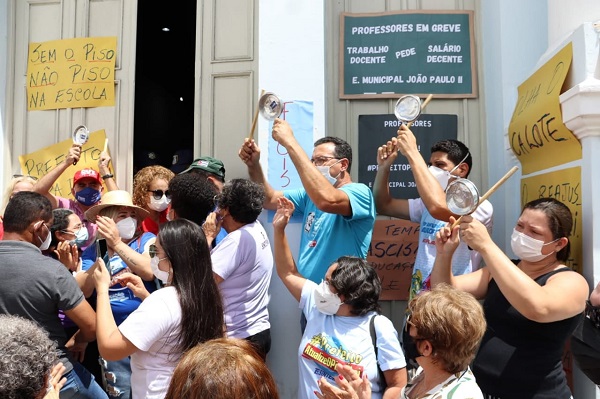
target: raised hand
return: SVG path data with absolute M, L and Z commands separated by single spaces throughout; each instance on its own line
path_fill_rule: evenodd
M 283 230 L 287 225 L 294 211 L 294 206 L 292 202 L 288 199 L 284 197 L 280 197 L 278 200 L 277 210 L 273 218 L 272 223 L 275 229 Z
M 245 138 L 242 146 L 238 152 L 240 159 L 250 168 L 257 166 L 259 164 L 260 156 L 260 149 L 257 145 L 253 139 Z

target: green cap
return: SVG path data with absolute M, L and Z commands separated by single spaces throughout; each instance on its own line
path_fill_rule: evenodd
M 189 172 L 193 170 L 201 170 L 213 174 L 222 178 L 223 180 L 225 177 L 225 171 L 224 164 L 219 160 L 211 157 L 205 156 L 194 160 L 187 169 L 180 173 L 185 173 Z

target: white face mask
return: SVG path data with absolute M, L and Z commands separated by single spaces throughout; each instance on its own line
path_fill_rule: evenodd
M 158 212 L 162 212 L 163 211 L 167 208 L 171 201 L 163 194 L 164 195 L 160 198 L 162 199 L 156 200 L 153 196 L 150 198 L 150 202 L 148 205 L 149 208 L 154 210 Z
M 165 271 L 159 269 L 159 263 L 167 257 L 159 259 L 158 255 L 153 257 L 151 259 L 151 268 L 154 275 L 157 278 L 164 284 L 168 284 L 169 276 L 169 272 Z
M 430 172 L 436 179 L 441 186 L 443 190 L 446 190 L 450 177 L 451 177 L 449 172 L 438 167 L 432 165 L 428 167 L 428 168 Z
M 43 226 L 47 228 L 45 229 L 49 232 L 48 233 L 44 241 L 43 242 L 39 236 L 37 237 L 42 243 L 39 248 L 42 251 L 44 251 L 48 249 L 52 239 L 50 230 L 48 228 L 45 224 L 46 223 L 42 223 Z
M 448 185 L 450 178 L 453 177 L 452 174 L 455 170 L 457 170 L 460 165 L 466 160 L 470 153 L 466 153 L 468 154 L 449 172 L 433 165 L 429 165 L 428 169 L 430 172 L 436 179 L 441 186 L 444 191 L 445 191 Z
M 331 165 L 327 166 L 328 165 L 316 166 L 316 167 L 319 171 L 330 183 L 330 184 L 335 185 L 337 179 L 341 173 L 341 170 L 336 177 L 331 176 L 330 172 L 330 168 L 340 162 L 342 161 L 338 159 L 338 161 Z
M 336 314 L 340 307 L 342 303 L 339 297 L 330 290 L 329 284 L 324 279 L 319 286 L 315 289 L 314 293 L 314 297 L 317 309 L 322 313 L 328 315 L 332 315 Z
M 137 228 L 137 220 L 131 217 L 128 217 L 116 223 L 116 226 L 119 232 L 120 237 L 127 240 L 133 237 Z
M 548 254 L 542 254 L 541 252 L 543 247 L 559 240 L 557 239 L 545 244 L 542 240 L 538 240 L 518 231 L 514 228 L 511 237 L 511 248 L 515 254 L 519 259 L 531 262 L 538 262 L 550 256 L 554 251 Z

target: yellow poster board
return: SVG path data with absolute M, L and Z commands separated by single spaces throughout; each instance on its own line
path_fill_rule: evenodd
M 559 97 L 564 82 L 570 67 L 572 59 L 572 44 L 569 43 L 522 84 L 518 88 L 518 100 L 509 127 L 508 137 L 510 146 L 522 165 L 523 174 L 528 174 L 554 166 L 581 159 L 582 155 L 581 143 L 563 123 Z
M 569 238 L 571 245 L 570 257 L 566 264 L 581 273 L 583 268 L 582 249 L 582 203 L 581 180 L 581 167 L 570 168 L 526 178 L 521 180 L 521 197 L 522 205 L 530 201 L 538 198 L 547 197 L 553 198 L 560 201 L 569 207 L 573 216 L 573 227 Z
M 70 198 L 73 178 L 76 171 L 86 168 L 91 168 L 98 171 L 98 161 L 103 150 L 106 136 L 104 129 L 91 133 L 89 140 L 86 144 L 82 146 L 81 157 L 77 164 L 67 169 L 56 182 L 50 191 L 54 195 L 62 197 Z M 72 139 L 68 139 L 29 154 L 19 156 L 19 160 L 23 174 L 40 178 L 48 173 L 64 160 L 73 143 Z
M 27 75 L 27 104 L 28 110 L 41 110 L 88 107 L 114 106 L 115 102 L 114 95 L 115 69 L 117 37 L 95 37 L 58 40 L 29 44 Z

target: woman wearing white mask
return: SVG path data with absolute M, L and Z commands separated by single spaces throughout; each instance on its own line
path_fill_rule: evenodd
M 148 217 L 149 212 L 133 204 L 129 192 L 121 190 L 114 190 L 106 193 L 102 196 L 101 203 L 88 209 L 85 214 L 87 220 L 94 221 L 98 228 L 98 239 L 105 239 L 108 251 L 105 261 L 113 282 L 108 290 L 110 303 L 116 325 L 120 325 L 129 315 L 139 307 L 141 301 L 130 288 L 123 286 L 116 281 L 117 277 L 126 272 L 131 272 L 141 277 L 147 290 L 151 292 L 156 290 L 157 286 L 151 266 L 150 247 L 155 241 L 156 237 L 153 233 L 141 231 L 141 221 Z M 111 397 L 122 398 L 129 398 L 131 387 L 130 382 L 131 370 L 129 357 L 116 361 L 107 361 L 101 362 L 106 371 L 106 390 Z
M 166 287 L 144 296 L 146 300 L 118 327 L 113 316 L 114 309 L 109 305 L 109 287 L 112 283 L 111 277 L 101 260 L 93 271 L 97 294 L 97 340 L 101 355 L 110 361 L 130 356 L 132 368 L 131 381 L 133 399 L 152 398 L 164 398 L 172 375 L 179 359 L 184 352 L 208 340 L 224 337 L 223 305 L 217 284 L 214 279 L 211 265 L 210 250 L 201 228 L 196 224 L 184 219 L 178 219 L 162 225 L 157 240 L 150 250 L 154 275 L 165 283 Z M 128 279 L 124 277 L 120 280 L 132 288 L 143 290 L 137 278 Z
M 167 221 L 167 215 L 168 209 L 171 199 L 168 188 L 169 182 L 174 176 L 173 172 L 166 168 L 158 165 L 152 165 L 144 168 L 138 171 L 134 177 L 132 202 L 150 213 L 142 222 L 142 228 L 144 232 L 151 232 L 158 235 L 159 225 Z
M 308 321 L 299 348 L 300 387 L 298 397 L 302 399 L 314 398 L 321 377 L 331 380 L 342 378 L 336 371 L 337 364 L 349 364 L 361 376 L 367 376 L 371 384 L 373 398 L 398 398 L 407 381 L 406 364 L 398 339 L 397 333 L 389 319 L 377 314 L 379 310 L 378 302 L 381 285 L 375 270 L 362 258 L 345 256 L 340 258 L 329 267 L 320 286 L 299 274 L 292 256 L 285 233 L 285 228 L 294 210 L 293 204 L 283 196 L 279 200 L 277 212 L 273 219 L 274 233 L 274 256 L 278 275 L 298 302 Z
M 569 237 L 573 224 L 571 212 L 567 206 L 553 198 L 540 198 L 526 204 L 512 233 L 511 242 L 512 251 L 521 259 L 515 265 L 492 240 L 484 226 L 470 216 L 463 217 L 460 225 L 451 230 L 449 226 L 440 230 L 436 238 L 437 256 L 431 278 L 432 286 L 443 281 L 480 299 L 485 298 L 484 309 L 488 327 L 472 367 L 473 372 L 485 398 L 538 399 L 567 399 L 572 397 L 562 365 L 562 357 L 565 345 L 580 320 L 589 290 L 586 279 L 565 265 L 570 251 Z M 453 276 L 450 263 L 454 251 L 461 239 L 482 255 L 487 267 L 466 275 Z

